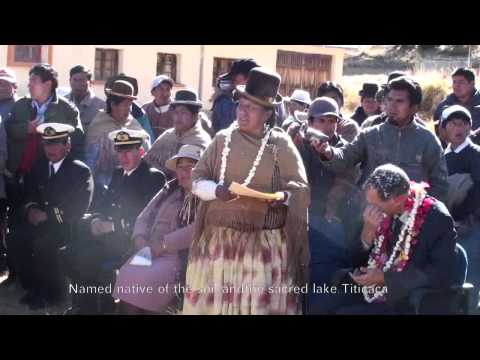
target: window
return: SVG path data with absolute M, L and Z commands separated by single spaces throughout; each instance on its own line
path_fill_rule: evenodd
M 100 49 L 96 48 L 95 51 L 95 80 L 105 81 L 110 77 L 118 74 L 118 67 L 119 57 L 118 50 L 110 49 Z
M 213 70 L 212 86 L 215 87 L 216 85 L 216 81 L 219 75 L 229 72 L 233 62 L 237 59 L 221 58 L 214 57 Z
M 16 62 L 23 62 L 40 63 L 41 61 L 41 45 L 19 45 L 15 46 L 14 58 Z
M 324 82 L 330 80 L 332 57 L 328 55 L 303 53 L 278 50 L 276 69 L 281 76 L 282 80 L 280 87 L 280 93 L 285 96 L 289 96 L 295 88 L 303 89 L 309 91 L 312 99 L 316 97 L 316 92 L 319 86 Z
M 157 53 L 157 63 L 156 74 L 159 75 L 163 74 L 167 75 L 176 83 L 178 83 L 177 78 L 177 55 L 173 54 Z
M 30 67 L 35 64 L 42 63 L 51 63 L 52 57 L 51 45 L 8 45 L 8 66 L 26 66 Z

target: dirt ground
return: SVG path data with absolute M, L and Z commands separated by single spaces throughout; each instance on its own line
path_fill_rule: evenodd
M 62 315 L 69 306 L 69 304 L 66 304 L 53 307 L 49 307 L 34 311 L 30 310 L 28 306 L 20 304 L 19 300 L 26 292 L 22 289 L 20 285 L 16 283 L 8 286 L 2 286 L 1 284 L 6 280 L 7 276 L 0 276 L 0 311 L 0 315 Z
M 28 306 L 20 304 L 19 300 L 26 292 L 16 283 L 7 287 L 1 285 L 4 280 L 6 280 L 6 276 L 0 276 L 0 315 L 62 315 L 69 308 L 70 304 L 65 304 L 53 307 L 49 307 L 34 311 L 30 310 Z M 474 315 L 480 315 L 480 306 L 470 314 Z M 180 314 L 180 311 L 175 314 Z M 171 315 L 175 313 L 168 313 Z

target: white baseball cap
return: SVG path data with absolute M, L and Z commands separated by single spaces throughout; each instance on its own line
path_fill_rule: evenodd
M 157 87 L 162 83 L 165 82 L 169 83 L 172 88 L 174 86 L 174 82 L 173 81 L 169 76 L 165 75 L 159 75 L 154 78 L 151 85 L 151 90 L 153 90 Z
M 4 80 L 12 84 L 16 84 L 16 76 L 14 72 L 10 69 L 6 68 L 0 68 L 0 80 Z
M 454 106 L 447 107 L 442 111 L 440 123 L 442 127 L 445 127 L 450 117 L 454 114 L 464 115 L 462 116 L 471 123 L 469 124 L 472 125 L 472 117 L 470 111 L 464 107 L 460 105 L 452 105 Z
M 312 104 L 311 103 L 311 98 L 309 92 L 304 90 L 299 89 L 295 89 L 290 97 L 286 97 L 285 100 L 288 101 L 295 101 L 308 105 Z

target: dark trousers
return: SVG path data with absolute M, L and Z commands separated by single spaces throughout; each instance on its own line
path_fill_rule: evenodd
M 25 290 L 32 290 L 47 300 L 56 301 L 63 297 L 66 290 L 65 278 L 62 267 L 60 265 L 58 255 L 59 248 L 64 245 L 64 240 L 62 236 L 48 229 L 46 225 L 32 226 L 24 221 L 23 226 L 17 226 L 14 233 L 7 237 L 7 243 L 9 256 L 14 266 L 18 280 Z
M 309 267 L 310 281 L 310 286 L 308 294 L 306 298 L 306 307 L 305 312 L 308 314 L 328 314 L 337 307 L 344 301 L 344 296 L 340 293 L 333 289 L 331 282 L 332 278 L 337 270 L 342 268 L 349 267 L 348 259 L 349 259 L 346 243 L 345 234 L 342 224 L 335 222 L 327 222 L 324 218 L 310 214 L 309 240 L 310 252 L 310 263 Z
M 6 218 L 7 206 L 7 199 L 0 199 L 0 274 L 8 269 L 7 262 L 7 251 L 5 239 L 7 228 Z
M 125 253 L 112 246 L 112 241 L 120 241 L 121 234 L 100 237 L 93 237 L 90 233 L 89 221 L 81 222 L 75 227 L 73 241 L 68 244 L 62 256 L 66 271 L 72 285 L 71 289 L 92 286 L 108 286 L 110 283 L 113 289 L 115 279 L 115 270 L 119 268 L 123 263 L 125 259 Z M 95 294 L 81 294 L 74 291 L 70 291 L 72 303 L 82 314 L 111 313 L 115 312 L 115 305 L 110 294 L 97 295 Z
M 472 311 L 476 310 L 478 306 L 480 297 L 479 293 L 480 291 L 480 224 L 475 224 L 470 230 L 469 232 L 460 236 L 458 240 L 459 244 L 463 246 L 467 254 L 468 259 L 467 282 L 474 284 L 474 291 L 473 298 L 470 305 Z
M 14 232 L 9 233 L 6 238 L 6 242 L 8 251 L 8 256 L 7 256 L 10 275 L 15 277 L 26 291 L 33 287 L 34 282 L 33 273 L 34 275 L 33 263 L 32 232 L 29 225 L 25 224 L 23 227 L 17 227 Z
M 15 278 L 17 274 L 17 270 L 22 271 L 26 269 L 18 269 L 23 266 L 16 255 L 11 252 L 16 251 L 24 246 L 31 248 L 29 241 L 25 241 L 23 236 L 25 232 L 25 220 L 22 205 L 24 202 L 24 188 L 22 178 L 21 176 L 17 176 L 12 179 L 5 178 L 7 199 L 6 200 L 6 219 L 5 226 L 8 230 L 5 237 L 5 248 L 6 260 L 9 272 L 9 278 Z M 28 285 L 30 281 L 27 279 L 20 279 L 23 287 Z M 24 271 L 21 275 L 25 275 Z
M 34 290 L 47 300 L 57 301 L 64 298 L 67 290 L 66 279 L 64 272 L 59 260 L 59 249 L 65 244 L 64 239 L 56 234 L 50 234 L 47 232 L 40 231 L 41 235 L 34 234 L 32 243 L 33 257 L 34 283 Z

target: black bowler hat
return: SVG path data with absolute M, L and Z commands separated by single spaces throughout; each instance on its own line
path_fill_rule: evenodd
M 362 88 L 359 92 L 359 96 L 364 97 L 375 98 L 376 95 L 379 90 L 379 86 L 377 84 L 373 83 L 364 83 Z
M 264 67 L 257 67 L 249 71 L 246 85 L 237 86 L 237 89 L 239 96 L 243 96 L 262 106 L 272 108 L 282 102 L 282 97 L 278 94 L 281 78 L 279 74 Z
M 195 90 L 191 89 L 180 89 L 182 90 L 178 90 L 175 94 L 174 100 L 170 103 L 171 106 L 178 105 L 186 105 L 195 106 L 200 108 L 204 105 L 202 103 L 198 98 L 198 96 Z

